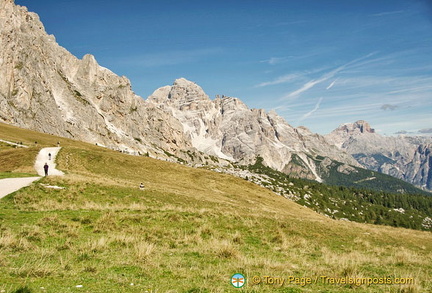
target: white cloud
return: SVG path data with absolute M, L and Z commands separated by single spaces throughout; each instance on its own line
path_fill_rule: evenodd
M 432 128 L 427 128 L 425 129 L 421 129 L 417 132 L 421 133 L 426 134 L 432 133 Z
M 312 88 L 316 85 L 328 80 L 332 78 L 337 74 L 350 66 L 356 65 L 357 63 L 362 61 L 370 57 L 375 54 L 377 53 L 373 52 L 363 57 L 358 58 L 351 61 L 343 65 L 338 67 L 335 69 L 324 74 L 319 78 L 317 79 L 311 80 L 304 84 L 298 89 L 286 95 L 285 95 L 284 99 L 288 99 L 299 96 L 302 93 L 307 91 Z
M 374 14 L 370 15 L 374 17 L 379 17 L 391 15 L 404 13 L 406 11 L 402 10 L 397 10 L 399 11 L 393 11 L 385 12 Z
M 263 87 L 271 85 L 275 85 L 284 83 L 291 82 L 299 78 L 301 76 L 298 74 L 290 74 L 282 76 L 281 76 L 276 79 L 272 81 L 260 83 L 254 87 Z
M 299 122 L 303 121 L 304 120 L 310 116 L 317 111 L 320 107 L 321 101 L 322 103 L 323 98 L 321 97 L 316 104 L 314 108 L 315 109 L 313 109 L 307 113 L 302 116 L 299 120 Z
M 288 74 L 280 76 L 275 79 L 271 81 L 263 82 L 256 85 L 253 87 L 262 87 L 287 83 L 306 79 L 305 76 L 309 74 L 313 74 L 321 72 L 329 68 L 323 68 L 319 67 L 321 68 L 316 68 L 312 70 L 305 71 Z
M 187 63 L 196 62 L 203 59 L 223 52 L 223 49 L 215 47 L 216 48 L 209 48 L 189 50 L 178 50 L 168 51 L 157 53 L 146 54 L 139 56 L 130 56 L 124 59 L 119 61 L 125 65 L 129 65 L 145 67 L 154 67 L 171 65 L 175 65 Z
M 335 84 L 337 80 L 337 79 L 333 81 L 326 89 L 327 90 L 331 89 Z
M 306 91 L 310 89 L 316 85 L 328 79 L 326 78 L 320 78 L 322 79 L 315 80 L 311 80 L 303 85 L 303 86 L 295 91 L 292 92 L 285 96 L 285 98 L 290 98 L 295 97 Z
M 287 62 L 288 58 L 286 57 L 271 57 L 270 59 L 261 61 L 263 63 L 267 63 L 271 65 L 275 65 L 280 64 L 286 62 Z
M 385 104 L 383 105 L 379 108 L 385 111 L 389 110 L 392 111 L 396 110 L 399 106 L 397 105 L 389 104 Z

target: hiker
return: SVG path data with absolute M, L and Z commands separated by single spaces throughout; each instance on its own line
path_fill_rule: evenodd
M 49 160 L 51 160 L 51 153 L 48 154 Z
M 44 168 L 45 176 L 48 176 L 48 171 L 49 167 L 47 163 L 45 163 Z
M 144 184 L 142 182 L 139 187 L 142 191 L 144 188 Z

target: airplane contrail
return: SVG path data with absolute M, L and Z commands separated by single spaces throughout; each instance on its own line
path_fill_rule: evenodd
M 327 90 L 331 89 L 335 84 L 337 80 L 337 79 L 333 81 L 326 89 Z

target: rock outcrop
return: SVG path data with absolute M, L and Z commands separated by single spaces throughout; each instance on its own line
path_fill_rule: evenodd
M 432 138 L 422 137 L 412 137 L 401 135 L 394 137 L 388 137 L 377 134 L 372 130 L 367 122 L 363 121 L 354 122 L 342 125 L 326 136 L 328 142 L 353 155 L 360 164 L 366 168 L 380 172 L 403 180 L 425 189 L 432 190 L 432 159 L 431 155 L 432 145 Z

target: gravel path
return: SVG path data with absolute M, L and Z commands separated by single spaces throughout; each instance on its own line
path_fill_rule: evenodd
M 48 148 L 43 148 L 39 153 L 36 158 L 36 161 L 34 166 L 38 174 L 38 175 L 43 176 L 45 175 L 44 170 L 44 164 L 47 163 L 49 167 L 48 171 L 48 175 L 54 175 L 61 176 L 65 174 L 63 172 L 56 169 L 55 159 L 61 147 L 50 147 Z M 49 154 L 51 154 L 51 158 L 50 160 Z
M 49 167 L 48 171 L 48 175 L 54 175 L 61 176 L 65 174 L 61 171 L 56 169 L 55 158 L 61 148 L 59 147 L 42 148 L 41 150 L 36 158 L 36 161 L 34 167 L 40 176 L 44 176 L 44 166 L 46 162 Z M 33 182 L 41 178 L 42 177 L 27 177 L 23 178 L 12 178 L 0 179 L 0 198 L 1 198 L 24 187 L 29 186 Z M 51 159 L 49 155 L 49 154 L 51 154 Z
M 42 177 L 27 177 L 23 178 L 12 178 L 0 179 L 0 198 L 1 198 L 22 188 L 28 186 L 33 182 L 40 179 Z
M 0 142 L 2 142 L 6 143 L 10 145 L 16 146 L 17 147 L 28 148 L 28 146 L 12 142 L 0 139 Z

